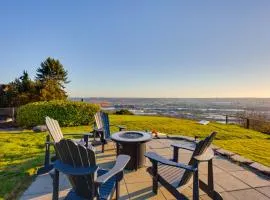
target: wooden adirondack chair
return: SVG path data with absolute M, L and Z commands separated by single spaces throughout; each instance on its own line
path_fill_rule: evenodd
M 94 137 L 92 138 L 94 138 L 94 142 L 98 136 L 100 139 L 101 133 L 103 130 L 103 123 L 101 115 L 102 115 L 102 112 L 97 112 L 97 114 L 96 112 L 94 116 L 95 120 L 95 123 L 93 129 L 94 130 L 87 135 Z
M 56 143 L 60 141 L 60 140 L 64 138 L 64 137 L 59 124 L 57 120 L 54 120 L 54 119 L 47 116 L 45 119 L 46 125 L 48 129 L 49 133 L 52 138 L 54 143 Z M 89 148 L 93 148 L 91 144 L 86 144 L 84 140 L 84 138 L 80 138 L 82 139 L 77 139 L 73 140 L 76 141 L 76 142 L 84 145 L 88 147 Z
M 213 199 L 217 200 L 222 199 L 219 193 L 214 190 L 213 171 L 213 167 L 212 160 L 214 156 L 214 153 L 210 146 L 214 138 L 217 133 L 213 132 L 209 136 L 197 143 L 195 149 L 191 149 L 184 147 L 184 149 L 194 151 L 188 164 L 188 165 L 181 163 L 175 162 L 178 158 L 175 157 L 176 154 L 174 152 L 174 157 L 172 161 L 165 158 L 153 152 L 146 153 L 145 155 L 152 162 L 152 166 L 149 171 L 153 177 L 153 192 L 157 194 L 158 185 L 159 181 L 167 190 L 173 194 L 176 199 L 186 199 L 186 197 L 180 192 L 184 189 L 190 185 L 192 180 L 192 174 L 193 176 L 193 200 L 199 200 L 199 187 L 205 192 Z M 198 166 L 200 162 L 208 162 L 208 184 L 205 184 L 203 181 L 199 180 L 198 173 Z M 179 145 L 173 145 L 178 151 L 181 146 Z
M 102 145 L 102 152 L 104 152 L 105 146 L 110 140 L 111 142 L 111 135 L 110 128 L 111 126 L 115 126 L 119 128 L 119 131 L 122 131 L 126 129 L 126 127 L 124 126 L 110 124 L 109 119 L 108 113 L 107 113 L 100 111 L 95 114 L 95 116 L 96 128 L 95 126 L 93 132 L 89 134 L 85 134 L 85 141 L 88 141 L 88 137 L 93 136 L 95 141 L 95 138 L 98 136 L 100 140 L 100 144 Z M 95 142 L 94 142 L 93 144 L 99 144 Z
M 130 158 L 129 156 L 125 155 L 119 155 L 114 166 L 111 170 L 100 169 L 96 164 L 95 152 L 83 145 L 78 144 L 71 140 L 67 139 L 63 139 L 59 142 L 55 143 L 54 147 L 57 154 L 58 160 L 56 160 L 54 164 L 55 172 L 53 175 L 53 199 L 56 200 L 58 199 L 59 189 L 59 171 L 67 175 L 68 178 L 72 187 L 72 189 L 67 195 L 65 199 L 76 199 L 80 200 L 85 199 L 98 199 L 100 200 L 111 199 L 116 190 L 116 199 L 120 198 L 119 197 L 119 182 L 123 179 L 124 173 L 123 171 Z
M 40 174 L 45 173 L 49 171 L 53 168 L 52 164 L 50 164 L 50 145 L 58 142 L 62 139 L 64 138 L 64 137 L 59 124 L 57 120 L 54 120 L 54 119 L 47 116 L 45 119 L 45 121 L 49 134 L 46 138 L 45 147 L 45 158 L 44 167 L 43 167 L 38 170 L 38 174 Z M 84 138 L 79 140 L 74 140 L 78 143 L 80 143 L 94 150 L 94 146 L 93 148 L 91 144 L 87 143 L 89 142 L 85 143 Z M 50 141 L 50 135 L 53 140 L 53 142 Z

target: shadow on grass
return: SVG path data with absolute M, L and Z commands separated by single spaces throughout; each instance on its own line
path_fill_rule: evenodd
M 43 164 L 44 155 L 40 153 L 39 154 L 35 154 L 31 155 L 29 159 L 25 158 L 23 159 L 28 159 L 25 161 L 20 163 L 12 164 L 7 165 L 1 172 L 0 175 L 0 198 L 7 199 L 7 200 L 16 199 L 20 196 L 23 191 L 26 190 L 33 180 L 36 174 L 37 168 Z M 19 158 L 18 158 L 20 160 L 24 160 Z

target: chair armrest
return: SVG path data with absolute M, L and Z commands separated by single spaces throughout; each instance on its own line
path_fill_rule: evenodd
M 195 146 L 193 147 L 192 147 L 189 145 L 185 145 L 177 143 L 174 143 L 170 145 L 173 147 L 179 149 L 183 149 L 191 151 L 194 151 L 196 146 L 196 143 L 191 143 Z
M 85 146 L 86 143 L 85 142 L 82 138 L 80 141 L 77 141 L 77 144 L 79 144 L 83 146 Z
M 213 152 L 212 148 L 208 148 L 204 153 L 198 156 L 196 156 L 193 158 L 200 162 L 203 162 L 208 161 L 212 159 L 213 159 L 214 155 L 214 150 Z
M 76 143 L 86 147 L 87 148 L 88 148 L 94 151 L 95 153 L 96 149 L 95 150 L 94 146 L 92 146 L 92 144 L 85 141 L 84 142 L 84 138 L 79 141 L 75 141 Z
M 91 167 L 74 167 L 71 165 L 62 163 L 60 160 L 56 160 L 53 165 L 54 165 L 54 168 L 63 173 L 69 175 L 86 175 L 94 173 L 98 168 L 97 166 Z
M 105 174 L 101 176 L 97 177 L 97 179 L 95 181 L 96 184 L 99 185 L 103 184 L 108 180 L 119 173 L 122 172 L 129 161 L 130 160 L 130 156 L 126 155 L 119 155 L 117 158 L 116 162 L 113 168 Z
M 55 143 L 51 141 L 46 141 L 45 144 L 54 145 Z
M 97 129 L 99 128 L 94 128 L 93 130 L 97 132 L 102 132 L 103 130 L 103 128 Z
M 156 162 L 161 163 L 165 165 L 173 166 L 174 167 L 181 168 L 191 171 L 197 171 L 197 168 L 196 168 L 192 166 L 181 163 L 174 162 L 163 157 L 153 152 L 149 152 L 145 154 L 145 157 L 149 158 L 151 162 L 155 161 Z
M 115 126 L 119 128 L 126 129 L 126 126 L 122 125 L 118 125 L 110 124 L 110 126 Z

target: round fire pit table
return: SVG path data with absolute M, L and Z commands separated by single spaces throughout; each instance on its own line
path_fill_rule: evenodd
M 146 150 L 146 142 L 150 141 L 152 139 L 152 135 L 148 133 L 144 132 L 136 131 L 119 131 L 121 132 L 114 133 L 111 137 L 111 138 L 115 143 L 116 141 L 117 149 L 117 155 L 121 154 L 125 154 L 130 156 L 131 158 L 125 169 L 132 170 L 136 170 L 141 167 L 143 167 L 145 163 L 145 159 L 144 155 Z

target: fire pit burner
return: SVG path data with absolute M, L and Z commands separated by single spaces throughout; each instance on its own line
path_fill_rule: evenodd
M 135 139 L 143 137 L 143 134 L 142 133 L 134 132 L 126 132 L 120 135 L 119 136 L 119 137 L 131 139 Z
M 117 155 L 121 154 L 125 154 L 130 156 L 131 158 L 129 162 L 126 167 L 126 169 L 132 170 L 136 170 L 139 168 L 144 166 L 145 160 L 144 154 L 146 150 L 146 144 L 144 144 L 152 139 L 152 135 L 148 133 L 139 131 L 122 131 L 116 133 L 111 136 L 112 140 L 116 142 L 117 148 Z

